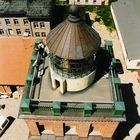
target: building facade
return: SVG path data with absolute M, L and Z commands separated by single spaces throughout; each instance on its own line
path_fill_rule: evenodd
M 109 0 L 59 0 L 60 3 L 65 3 L 66 5 L 66 3 L 71 5 L 75 4 L 76 5 L 108 5 L 109 4 Z
M 139 52 L 140 54 L 139 44 L 138 39 L 139 41 L 140 28 L 139 30 L 140 17 L 139 19 L 140 14 L 139 9 L 138 11 L 140 5 L 140 1 L 138 0 L 133 1 L 129 0 L 121 0 L 123 1 L 118 1 L 112 4 L 111 9 L 112 14 L 119 38 L 121 45 L 125 62 L 126 64 L 127 69 L 139 70 L 140 68 L 140 61 Z M 130 17 L 132 17 L 130 21 L 130 18 L 126 15 L 128 15 L 129 12 Z M 126 26 L 126 22 L 127 20 L 127 24 Z
M 28 32 L 29 35 L 32 36 L 31 28 L 29 20 L 25 17 L 2 17 L 4 18 L 0 18 L 0 24 L 1 22 L 0 27 L 0 35 L 3 36 L 22 36 L 26 33 L 24 32 Z
M 0 19 L 0 36 L 25 36 L 42 37 L 46 37 L 50 30 L 50 22 L 48 21 L 43 21 L 45 20 L 40 21 L 36 20 L 37 21 L 28 21 L 30 20 L 26 17 L 3 17 L 1 18 Z
M 112 68 L 108 72 L 106 76 L 102 76 L 96 81 L 98 70 L 96 68 L 104 65 L 106 59 L 100 58 L 101 62 L 97 61 L 95 55 L 100 45 L 100 39 L 97 33 L 92 28 L 85 24 L 75 12 L 78 12 L 77 8 L 74 8 L 68 18 L 53 29 L 48 35 L 45 50 L 47 50 L 47 55 L 43 55 L 41 46 L 43 41 L 36 39 L 35 46 L 30 62 L 30 68 L 27 76 L 25 89 L 25 93 L 21 101 L 19 113 L 19 118 L 25 119 L 30 132 L 29 139 L 48 140 L 77 140 L 75 139 L 84 140 L 96 139 L 103 140 L 113 140 L 113 135 L 119 123 L 125 121 L 125 108 L 122 96 L 120 90 L 120 80 L 117 75 L 115 68 L 115 59 L 112 55 Z M 108 53 L 112 54 L 112 43 L 111 41 L 105 41 L 105 47 Z M 66 84 L 63 88 L 63 79 L 66 80 Z M 79 79 L 79 75 L 83 79 L 82 83 Z M 84 66 L 88 66 L 86 70 Z M 96 71 L 96 74 L 91 74 Z M 82 28 L 86 29 L 81 31 Z M 76 41 L 72 40 L 73 37 Z M 105 71 L 102 67 L 101 70 Z M 86 72 L 90 69 L 89 73 Z M 72 31 L 68 31 L 72 28 Z M 78 35 L 79 32 L 80 38 Z M 88 79 L 88 82 L 85 80 Z
M 0 50 L 1 48 L 0 55 L 0 77 L 0 92 L 5 93 L 11 93 L 17 89 L 18 90 L 21 86 L 23 90 L 23 88 L 25 85 L 26 75 L 27 75 L 30 63 L 30 58 L 32 54 L 35 38 L 35 37 L 19 37 L 12 36 L 6 37 L 2 36 L 4 37 L 0 37 Z
M 25 36 L 42 37 L 46 37 L 48 33 L 50 30 L 50 23 L 51 13 L 50 13 L 52 6 L 52 2 L 53 1 L 49 0 L 46 2 L 45 0 L 41 1 L 38 0 L 36 1 L 25 0 L 21 1 L 20 0 L 14 1 L 15 0 L 8 1 L 2 0 L 0 3 L 1 3 L 0 8 L 0 36 Z
M 32 32 L 33 36 L 38 37 L 46 37 L 47 35 L 50 31 L 50 22 L 48 21 L 32 21 L 31 24 Z

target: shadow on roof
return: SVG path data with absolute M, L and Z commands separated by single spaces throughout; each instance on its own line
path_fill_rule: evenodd
M 122 93 L 122 94 L 124 101 L 126 109 L 126 120 L 128 121 L 120 123 L 116 131 L 114 136 L 114 140 L 122 140 L 127 136 L 129 136 L 129 132 L 136 124 L 137 123 L 139 122 L 140 118 L 139 114 L 138 116 L 137 105 L 135 101 L 135 95 L 132 88 L 133 87 L 132 83 L 128 83 L 130 84 L 123 84 L 121 85 Z
M 107 50 L 100 49 L 97 53 L 95 62 L 97 69 L 96 68 L 96 73 L 94 83 L 98 81 L 102 76 L 105 76 L 103 75 L 109 72 L 109 67 L 111 64 L 112 58 L 110 54 L 109 54 Z

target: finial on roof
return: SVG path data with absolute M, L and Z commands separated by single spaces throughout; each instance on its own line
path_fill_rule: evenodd
M 74 5 L 73 5 L 72 6 L 71 5 L 69 9 L 69 13 L 68 20 L 71 22 L 76 22 L 80 21 L 79 10 L 78 6 Z
M 79 10 L 78 6 L 74 5 L 70 6 L 69 10 L 69 14 L 70 14 L 74 16 L 79 16 Z

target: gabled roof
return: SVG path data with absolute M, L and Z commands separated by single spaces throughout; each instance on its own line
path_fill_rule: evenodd
M 26 75 L 28 71 L 30 60 L 33 49 L 35 38 L 27 37 L 28 38 L 20 37 L 0 37 L 0 85 L 24 85 L 25 83 Z
M 140 5 L 140 0 L 119 0 L 116 2 L 112 3 L 112 6 L 115 18 L 116 18 L 116 22 L 119 28 L 122 38 L 124 44 L 128 57 L 129 60 L 135 60 L 140 59 L 140 42 L 139 44 L 140 36 L 140 9 L 139 11 Z

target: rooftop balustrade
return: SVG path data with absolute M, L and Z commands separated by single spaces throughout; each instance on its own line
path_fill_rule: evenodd
M 35 83 L 35 78 L 38 74 L 38 66 L 39 68 L 38 62 L 40 58 L 40 55 L 37 49 L 34 49 L 34 51 L 32 55 L 31 60 L 30 66 L 26 81 L 25 91 L 25 95 L 22 100 L 21 104 L 20 113 L 21 116 L 28 117 L 29 113 L 33 118 L 35 115 L 40 116 L 45 116 L 52 117 L 50 116 L 56 117 L 54 116 L 73 117 L 90 117 L 97 118 L 101 117 L 108 118 L 122 118 L 123 121 L 125 117 L 124 115 L 125 109 L 125 108 L 121 93 L 120 86 L 120 81 L 114 68 L 110 69 L 109 75 L 111 84 L 112 86 L 112 92 L 113 100 L 114 101 L 106 103 L 108 102 L 85 102 L 81 101 L 77 102 L 70 101 L 72 102 L 58 101 L 47 101 L 36 100 L 32 99 L 32 94 L 34 94 L 35 88 Z M 106 48 L 109 52 L 110 51 L 109 46 L 108 48 L 106 44 Z

